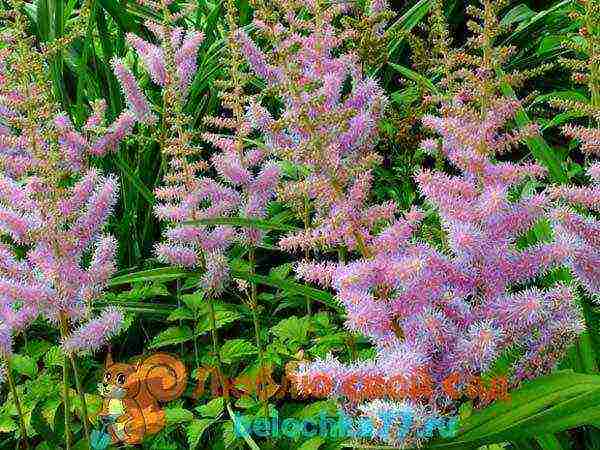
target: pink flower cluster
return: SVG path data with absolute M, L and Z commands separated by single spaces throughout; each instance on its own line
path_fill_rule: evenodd
M 100 296 L 108 280 L 116 269 L 115 262 L 116 240 L 104 233 L 103 228 L 117 200 L 118 184 L 116 179 L 102 175 L 88 165 L 89 155 L 99 154 L 120 141 L 126 133 L 116 123 L 106 131 L 101 131 L 103 104 L 96 105 L 96 111 L 82 132 L 77 131 L 65 114 L 53 113 L 47 97 L 38 84 L 22 85 L 12 79 L 11 64 L 16 64 L 11 52 L 3 54 L 3 72 L 0 78 L 0 103 L 8 106 L 0 115 L 0 231 L 4 242 L 0 247 L 0 351 L 4 355 L 11 353 L 12 336 L 22 331 L 37 318 L 43 318 L 55 325 L 79 326 L 79 331 L 67 338 L 71 345 L 62 347 L 67 351 L 88 351 L 97 349 L 117 332 L 123 315 L 115 309 L 101 313 L 110 320 L 110 327 L 99 328 L 95 326 L 96 320 L 91 320 L 93 301 Z M 44 113 L 55 115 L 52 121 L 45 121 Z
M 326 8 L 316 2 L 275 2 L 286 14 L 286 24 L 269 24 L 257 19 L 254 23 L 260 32 L 270 37 L 274 47 L 268 54 L 262 52 L 242 29 L 235 35 L 254 73 L 264 78 L 278 96 L 284 107 L 279 116 L 275 117 L 257 101 L 250 104 L 247 114 L 250 124 L 261 133 L 267 150 L 305 173 L 297 180 L 287 180 L 282 197 L 308 198 L 315 213 L 311 227 L 280 240 L 280 247 L 287 250 L 327 249 L 342 246 L 355 250 L 364 249 L 365 242 L 372 238 L 371 232 L 379 223 L 392 220 L 397 208 L 393 203 L 371 206 L 366 205 L 372 179 L 369 168 L 377 158 L 372 151 L 378 135 L 377 126 L 386 105 L 386 98 L 381 88 L 374 79 L 364 76 L 356 54 L 342 51 L 345 36 L 334 24 L 336 18 L 348 9 L 348 5 L 336 4 Z M 295 12 L 304 8 L 313 16 L 313 20 L 301 20 Z M 351 87 L 347 93 L 344 87 L 347 82 Z
M 566 286 L 559 285 L 546 289 L 528 287 L 538 278 L 569 259 L 570 248 L 561 240 L 540 243 L 521 248 L 517 243 L 518 238 L 540 220 L 547 219 L 549 199 L 544 193 L 528 195 L 516 200 L 511 199 L 511 190 L 527 178 L 542 176 L 543 170 L 535 164 L 496 163 L 492 159 L 493 153 L 513 139 L 515 135 L 504 136 L 501 130 L 518 108 L 518 103 L 499 98 L 481 120 L 470 114 L 442 117 L 426 116 L 424 124 L 441 135 L 441 151 L 462 175 L 450 176 L 438 171 L 422 170 L 415 178 L 426 200 L 437 209 L 447 238 L 442 249 L 429 243 L 412 240 L 412 233 L 419 218 L 414 212 L 385 230 L 368 244 L 368 256 L 346 264 L 300 264 L 298 274 L 303 278 L 333 287 L 347 311 L 347 328 L 371 338 L 378 355 L 372 360 L 346 365 L 332 357 L 304 365 L 299 372 L 299 389 L 304 389 L 301 380 L 332 379 L 338 384 L 349 378 L 378 377 L 412 379 L 422 372 L 438 383 L 453 373 L 459 384 L 488 371 L 503 352 L 512 348 L 522 349 L 523 355 L 513 366 L 513 383 L 538 376 L 552 369 L 583 328 L 583 320 L 572 293 Z M 429 405 L 443 413 L 453 409 L 453 399 L 442 389 L 434 389 Z M 363 402 L 352 401 L 338 389 L 335 398 L 343 398 L 360 409 Z
M 224 252 L 234 242 L 238 241 L 251 246 L 259 243 L 262 236 L 260 231 L 252 228 L 239 231 L 230 226 L 212 225 L 201 221 L 231 217 L 259 219 L 264 217 L 267 204 L 271 199 L 279 177 L 279 168 L 267 159 L 268 153 L 253 147 L 248 149 L 241 145 L 239 135 L 250 129 L 245 119 L 241 121 L 223 117 L 211 119 L 211 123 L 221 128 L 233 129 L 235 135 L 225 135 L 209 132 L 203 133 L 203 139 L 217 149 L 210 161 L 220 180 L 200 176 L 198 172 L 208 169 L 208 165 L 195 155 L 202 150 L 190 144 L 190 134 L 183 126 L 175 125 L 169 130 L 169 135 L 162 144 L 162 151 L 169 159 L 168 173 L 164 177 L 165 185 L 156 190 L 157 203 L 154 210 L 157 217 L 169 224 L 165 232 L 163 241 L 154 247 L 160 261 L 184 267 L 204 269 L 203 286 L 214 295 L 222 291 L 228 276 L 228 262 Z M 152 44 L 132 34 L 127 35 L 127 41 L 136 51 L 154 83 L 170 91 L 177 99 L 167 98 L 169 108 L 163 104 L 163 114 L 175 114 L 172 102 L 183 105 L 197 69 L 197 51 L 203 39 L 203 34 L 149 21 L 145 24 L 158 39 L 159 45 Z M 157 121 L 148 102 L 130 71 L 119 61 L 115 61 L 114 66 L 135 120 L 150 125 Z M 181 117 L 168 117 L 170 123 L 183 122 Z
M 593 294 L 600 294 L 600 220 L 588 214 L 583 214 L 567 206 L 561 206 L 553 211 L 555 231 L 571 249 L 568 264 L 574 274 L 580 281 L 587 291 Z M 591 181 L 591 185 L 579 187 L 571 186 L 560 186 L 552 189 L 551 194 L 554 198 L 561 199 L 571 204 L 586 208 L 594 212 L 600 212 L 600 163 L 596 162 L 589 165 L 586 172 Z M 600 157 L 600 130 L 587 128 L 579 126 L 566 126 L 563 130 L 568 137 L 576 138 L 580 141 L 583 151 Z
M 521 104 L 505 98 L 494 98 L 483 112 L 470 108 L 462 98 L 440 108 L 441 117 L 429 116 L 422 121 L 442 139 L 423 142 L 425 150 L 442 152 L 460 174 L 452 176 L 438 171 L 423 170 L 415 177 L 424 198 L 437 210 L 446 239 L 440 246 L 413 238 L 423 214 L 413 209 L 397 220 L 396 204 L 369 205 L 371 178 L 369 167 L 377 137 L 377 123 L 387 101 L 375 81 L 363 76 L 354 55 L 336 51 L 343 40 L 332 19 L 342 11 L 334 6 L 324 11 L 316 3 L 299 2 L 317 19 L 299 21 L 290 5 L 283 24 L 255 23 L 257 29 L 272 38 L 274 50 L 266 54 L 242 31 L 237 37 L 254 72 L 268 83 L 285 105 L 278 118 L 256 101 L 247 111 L 251 124 L 260 131 L 270 152 L 297 166 L 305 175 L 301 182 L 291 183 L 287 191 L 302 188 L 314 207 L 313 226 L 282 239 L 280 246 L 290 250 L 347 248 L 361 254 L 354 262 L 301 262 L 297 267 L 298 277 L 334 289 L 347 312 L 347 329 L 367 336 L 376 348 L 376 358 L 347 365 L 332 357 L 301 365 L 297 377 L 299 390 L 314 389 L 317 380 L 331 380 L 339 389 L 327 385 L 329 396 L 343 400 L 348 408 L 358 414 L 374 401 L 386 403 L 386 398 L 364 400 L 360 392 L 378 390 L 367 383 L 354 383 L 353 399 L 344 394 L 340 383 L 352 376 L 357 380 L 402 377 L 407 380 L 424 373 L 438 385 L 452 373 L 461 384 L 490 370 L 504 350 L 519 348 L 523 355 L 513 366 L 513 384 L 550 371 L 583 328 L 582 317 L 570 290 L 561 284 L 545 289 L 531 287 L 538 278 L 568 261 L 571 248 L 559 239 L 522 247 L 517 240 L 540 221 L 549 219 L 550 199 L 546 192 L 515 197 L 514 191 L 527 179 L 543 177 L 546 171 L 537 164 L 498 162 L 493 159 L 537 132 L 535 125 L 514 132 L 506 129 Z M 434 414 L 452 412 L 455 400 L 440 388 L 434 388 L 428 404 Z M 345 96 L 341 87 L 347 82 L 352 87 Z

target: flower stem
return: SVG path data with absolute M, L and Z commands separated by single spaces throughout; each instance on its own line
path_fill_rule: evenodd
M 260 324 L 258 318 L 258 309 L 257 288 L 256 283 L 251 282 L 251 294 L 250 296 L 255 335 L 255 339 L 259 355 L 259 365 L 257 393 L 264 409 L 265 417 L 269 417 L 269 413 L 268 400 L 265 395 L 264 389 L 266 388 L 263 363 L 264 359 L 264 353 L 260 336 Z M 255 275 L 255 249 L 251 248 L 249 252 L 249 262 L 251 276 Z
M 83 390 L 79 375 L 75 357 L 73 354 L 69 354 L 68 357 L 73 371 L 73 375 L 79 399 L 80 399 L 82 413 L 83 417 L 82 419 L 85 438 L 89 449 L 91 444 L 90 436 L 89 419 L 86 399 L 85 398 L 85 393 Z M 60 322 L 60 330 L 62 338 L 66 339 L 69 334 L 68 323 L 67 318 L 63 315 L 61 315 Z M 66 400 L 69 395 L 65 395 Z M 65 372 L 63 367 L 63 376 Z M 67 387 L 67 393 L 68 391 L 68 385 Z
M 209 314 L 209 318 L 211 329 L 212 348 L 216 363 L 217 369 L 217 374 L 223 393 L 224 400 L 227 406 L 229 403 L 229 397 L 228 388 L 225 383 L 223 375 L 222 365 L 220 355 L 218 349 L 219 349 L 217 328 L 216 327 L 216 315 L 212 297 L 208 301 Z
M 85 398 L 85 392 L 84 392 L 81 384 L 75 357 L 71 354 L 69 358 L 70 359 L 72 368 L 77 391 L 80 399 L 81 406 L 83 418 L 82 419 L 84 431 L 85 439 L 89 448 L 91 448 L 91 444 L 89 422 L 89 418 L 86 399 Z
M 65 354 L 64 357 L 62 369 L 63 375 L 63 383 L 64 413 L 65 437 L 65 450 L 70 450 L 72 442 L 71 443 L 70 424 L 70 411 L 69 388 L 69 359 Z
M 21 432 L 21 438 L 25 449 L 30 449 L 28 441 L 26 428 L 24 420 L 24 417 L 20 401 L 16 387 L 12 374 L 11 364 L 10 357 L 6 355 L 6 375 L 11 393 L 16 407 L 19 418 L 19 424 Z

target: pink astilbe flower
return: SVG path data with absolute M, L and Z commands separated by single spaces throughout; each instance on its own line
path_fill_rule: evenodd
M 138 121 L 145 124 L 152 124 L 156 122 L 157 118 L 151 111 L 150 105 L 139 87 L 137 81 L 129 69 L 127 69 L 121 60 L 115 57 L 111 62 L 115 75 L 119 81 L 130 109 L 135 115 Z
M 306 364 L 299 370 L 296 384 L 301 392 L 311 393 L 311 380 L 329 376 L 335 379 L 327 396 L 341 400 L 350 407 L 366 411 L 366 397 L 383 407 L 399 399 L 372 388 L 374 378 L 380 385 L 421 378 L 432 381 L 427 397 L 412 400 L 415 408 L 431 406 L 441 415 L 455 413 L 457 405 L 440 383 L 451 375 L 456 376 L 456 388 L 463 391 L 470 380 L 489 371 L 500 355 L 508 349 L 520 349 L 524 353 L 512 369 L 512 384 L 544 374 L 553 369 L 583 329 L 582 315 L 569 289 L 561 284 L 547 289 L 528 288 L 537 278 L 569 261 L 573 255 L 569 247 L 561 238 L 524 247 L 517 246 L 518 239 L 539 221 L 549 219 L 549 197 L 544 193 L 524 196 L 516 201 L 509 196 L 512 189 L 528 177 L 540 177 L 545 173 L 534 165 L 493 162 L 493 154 L 505 151 L 507 142 L 517 143 L 511 137 L 525 134 L 513 132 L 506 139 L 502 131 L 519 105 L 497 99 L 486 114 L 478 116 L 468 109 L 453 110 L 454 116 L 428 117 L 423 122 L 442 136 L 441 151 L 461 173 L 453 176 L 424 169 L 415 178 L 426 200 L 437 209 L 447 239 L 443 250 L 412 238 L 421 215 L 414 210 L 373 237 L 365 236 L 366 251 L 360 259 L 333 267 L 327 266 L 317 276 L 318 264 L 300 264 L 298 274 L 306 280 L 332 286 L 347 312 L 347 328 L 367 336 L 377 349 L 375 359 L 344 365 L 333 358 Z M 582 266 L 592 266 L 589 258 L 576 261 Z M 581 230 L 584 225 L 574 220 L 570 228 Z M 354 199 L 363 199 L 361 189 L 356 189 Z M 585 242 L 596 242 L 593 232 Z
M 203 34 L 195 31 L 184 32 L 181 28 L 174 28 L 166 27 L 151 21 L 147 21 L 146 25 L 153 33 L 163 46 L 166 39 L 171 40 L 170 44 L 174 53 L 174 62 L 181 96 L 186 96 L 197 70 L 197 52 L 204 38 Z M 146 41 L 131 33 L 127 35 L 127 41 L 136 51 L 153 81 L 164 88 L 169 81 L 165 61 L 165 53 L 163 47 Z
M 244 110 L 249 98 L 244 93 L 244 86 L 249 77 L 241 71 L 242 58 L 231 37 L 226 50 L 225 64 L 228 68 L 228 81 L 220 80 L 222 106 L 227 112 L 220 117 L 207 117 L 204 122 L 211 127 L 221 129 L 225 134 L 209 131 L 203 132 L 202 139 L 216 149 L 210 159 L 210 164 L 219 177 L 215 180 L 199 176 L 189 153 L 171 160 L 171 172 L 165 179 L 167 186 L 157 189 L 157 196 L 161 201 L 154 207 L 157 217 L 169 222 L 164 241 L 156 246 L 156 253 L 161 261 L 190 268 L 200 267 L 205 270 L 201 280 L 203 287 L 213 295 L 218 295 L 224 290 L 229 280 L 229 269 L 226 252 L 233 243 L 237 242 L 249 247 L 260 244 L 264 235 L 261 230 L 250 227 L 212 226 L 198 221 L 232 217 L 246 219 L 263 219 L 279 179 L 279 167 L 269 159 L 269 154 L 245 143 L 251 129 Z M 187 79 L 191 79 L 196 71 L 195 54 L 202 36 L 188 33 L 188 41 L 183 43 L 175 58 L 179 67 L 188 71 Z M 178 41 L 183 38 L 183 29 L 173 29 L 173 40 Z M 232 36 L 236 32 L 235 25 L 230 23 Z M 165 33 L 155 27 L 155 33 Z M 155 77 L 159 78 L 160 72 L 155 72 Z M 137 46 L 143 45 L 135 40 Z
M 600 19 L 597 2 L 592 0 L 581 0 L 568 16 L 573 19 L 572 38 L 581 40 L 573 57 L 562 60 L 565 66 L 571 73 L 571 77 L 576 84 L 584 85 L 591 101 L 552 99 L 551 104 L 569 113 L 576 113 L 575 117 L 585 117 L 586 126 L 571 124 L 565 125 L 562 129 L 564 135 L 579 144 L 581 150 L 591 161 L 586 171 L 592 182 L 584 186 L 562 186 L 554 188 L 551 192 L 555 198 L 576 206 L 577 210 L 560 205 L 553 215 L 557 231 L 572 250 L 572 256 L 568 261 L 572 272 L 589 294 L 596 295 L 600 293 L 600 241 L 597 237 L 600 225 L 597 215 L 600 211 L 600 164 L 597 160 L 600 155 L 600 106 L 597 94 L 600 90 L 600 70 L 598 64 L 600 57 L 600 47 L 598 43 L 600 36 Z
M 372 238 L 371 231 L 379 224 L 393 220 L 396 207 L 393 203 L 367 206 L 372 177 L 369 170 L 379 158 L 372 152 L 378 135 L 377 125 L 388 101 L 377 81 L 362 74 L 358 55 L 342 50 L 344 31 L 336 28 L 335 20 L 349 10 L 348 5 L 336 4 L 326 8 L 316 2 L 285 2 L 275 1 L 273 6 L 285 12 L 285 22 L 273 24 L 255 20 L 257 27 L 269 40 L 275 51 L 263 52 L 243 30 L 234 35 L 255 75 L 265 79 L 277 94 L 284 108 L 276 118 L 257 100 L 251 102 L 247 110 L 248 123 L 261 133 L 268 151 L 289 164 L 300 168 L 298 179 L 288 180 L 280 191 L 280 199 L 298 206 L 299 214 L 310 214 L 311 226 L 280 240 L 280 247 L 289 251 L 328 250 L 340 246 L 359 251 Z M 304 7 L 313 20 L 300 19 Z M 378 14 L 384 3 L 373 4 Z M 302 211 L 308 199 L 311 211 Z M 350 88 L 348 93 L 343 89 L 347 82 Z
M 565 206 L 560 206 L 552 214 L 557 233 L 562 236 L 563 240 L 572 250 L 571 256 L 568 261 L 568 265 L 587 291 L 593 294 L 600 294 L 600 241 L 599 235 L 600 229 L 600 220 L 591 215 L 578 212 Z M 594 163 L 588 167 L 587 172 L 591 179 L 591 185 L 578 187 L 572 186 L 558 186 L 549 190 L 554 198 L 563 200 L 577 206 L 586 208 L 595 213 L 600 212 L 600 164 Z M 589 147 L 582 149 L 600 156 L 600 142 L 587 141 L 583 138 L 596 132 L 597 135 L 599 130 L 588 130 L 585 135 L 568 133 L 567 136 L 576 137 Z
M 41 73 L 33 74 L 20 63 L 23 49 L 11 46 L 9 52 L 4 54 L 0 99 L 8 103 L 19 119 L 4 119 L 3 133 L 14 148 L 1 147 L 0 151 L 17 158 L 22 166 L 0 163 L 0 232 L 4 242 L 0 247 L 0 320 L 1 328 L 14 336 L 23 331 L 36 319 L 45 319 L 55 326 L 66 325 L 67 330 L 78 325 L 84 327 L 91 314 L 93 302 L 100 297 L 115 269 L 116 241 L 102 232 L 117 199 L 118 183 L 111 177 L 105 177 L 90 167 L 89 158 L 109 147 L 114 148 L 127 134 L 128 130 L 115 131 L 118 126 L 114 124 L 107 130 L 102 129 L 104 107 L 97 103 L 93 116 L 83 130 L 77 130 L 66 114 L 59 112 L 46 81 Z M 103 342 L 112 335 L 96 330 L 97 343 Z M 26 57 L 41 58 L 32 47 Z M 119 326 L 120 318 L 112 315 L 113 328 Z M 87 350 L 82 343 L 76 350 Z
M 118 146 L 126 137 L 130 135 L 136 123 L 136 115 L 130 111 L 124 110 L 107 130 L 105 134 L 98 139 L 92 146 L 89 153 L 100 157 L 108 152 L 116 151 Z
M 94 352 L 106 344 L 110 338 L 116 335 L 121 327 L 124 317 L 121 311 L 114 307 L 110 307 L 105 310 L 96 318 L 91 320 L 72 332 L 70 336 L 62 341 L 62 349 L 67 353 Z

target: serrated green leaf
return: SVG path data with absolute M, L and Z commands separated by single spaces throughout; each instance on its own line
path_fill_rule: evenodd
M 214 303 L 215 315 L 215 324 L 217 329 L 222 328 L 229 324 L 239 320 L 242 316 L 239 312 L 235 310 L 233 306 L 221 303 Z M 208 332 L 211 328 L 211 324 L 209 316 L 209 309 L 207 304 L 204 304 L 198 314 L 199 316 L 195 332 L 198 335 Z
M 165 414 L 165 419 L 167 424 L 170 425 L 180 423 L 190 422 L 190 421 L 194 420 L 194 416 L 192 412 L 186 409 L 182 408 L 167 408 L 164 410 Z
M 214 419 L 195 419 L 190 422 L 186 429 L 186 433 L 187 437 L 188 445 L 191 450 L 196 449 L 201 439 L 204 432 L 208 427 L 214 423 Z
M 193 311 L 197 311 L 201 309 L 206 303 L 204 296 L 204 292 L 198 292 L 193 294 L 182 295 L 180 298 L 186 305 L 189 309 Z
M 270 332 L 283 340 L 288 340 L 299 343 L 306 343 L 308 340 L 308 334 L 310 327 L 310 321 L 306 318 L 300 318 L 293 316 L 282 320 L 276 325 L 270 328 Z
M 227 363 L 232 363 L 238 360 L 257 353 L 257 349 L 255 345 L 243 339 L 233 339 L 225 342 L 225 343 L 221 348 L 220 353 L 222 362 Z
M 185 307 L 180 307 L 171 312 L 167 318 L 167 321 L 189 320 L 193 320 L 194 316 L 193 312 L 189 309 Z
M 210 401 L 204 405 L 199 406 L 194 409 L 203 417 L 210 418 L 217 418 L 221 415 L 224 410 L 225 405 L 223 397 L 219 397 Z
M 179 344 L 193 339 L 194 335 L 191 329 L 185 325 L 181 327 L 171 327 L 165 330 L 154 337 L 149 345 L 150 348 L 158 348 L 166 346 L 171 345 Z
M 30 378 L 34 378 L 37 373 L 37 365 L 34 359 L 29 356 L 17 354 L 13 354 L 11 358 L 11 362 L 12 368 L 15 372 L 21 375 L 24 375 Z

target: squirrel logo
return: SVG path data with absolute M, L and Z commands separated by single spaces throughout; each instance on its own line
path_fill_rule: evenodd
M 185 365 L 178 359 L 166 353 L 157 353 L 139 361 L 135 364 L 114 363 L 110 351 L 106 358 L 103 382 L 99 384 L 98 389 L 103 400 L 100 418 L 105 425 L 114 443 L 123 442 L 129 444 L 140 444 L 146 434 L 155 434 L 165 426 L 165 414 L 158 403 L 174 400 L 183 394 L 187 384 L 187 371 Z

